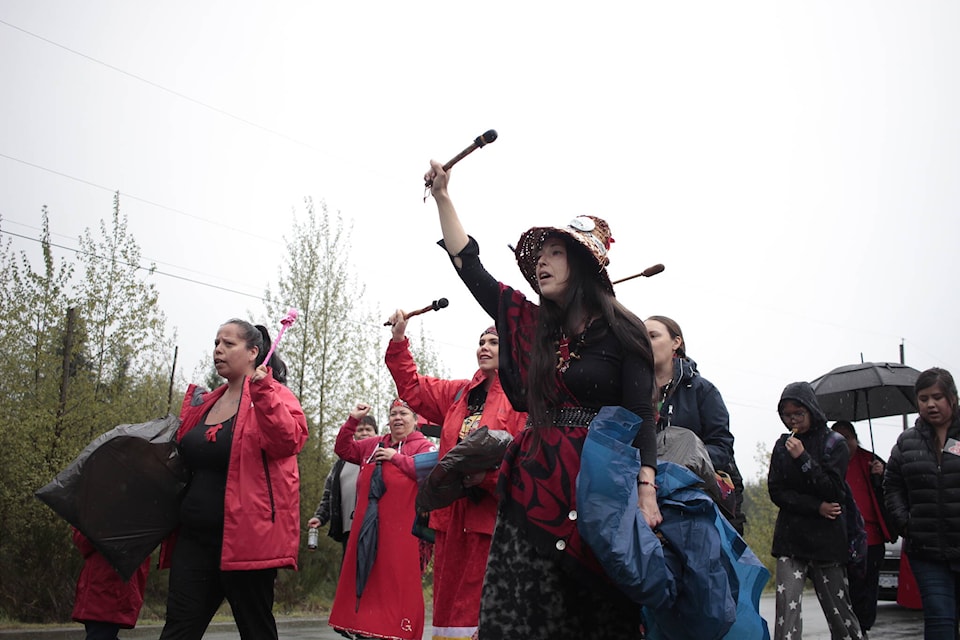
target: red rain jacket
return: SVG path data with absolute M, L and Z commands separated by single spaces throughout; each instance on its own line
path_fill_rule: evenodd
M 469 392 L 484 381 L 484 373 L 478 369 L 471 380 L 446 380 L 420 375 L 409 348 L 409 339 L 399 342 L 389 341 L 385 360 L 398 389 L 398 396 L 408 403 L 411 408 L 430 423 L 442 425 L 439 452 L 440 458 L 457 444 L 463 421 L 468 416 Z M 528 414 L 514 411 L 500 384 L 499 376 L 495 375 L 489 389 L 479 426 L 486 426 L 491 430 L 506 430 L 514 436 L 524 428 Z M 484 491 L 482 500 L 465 510 L 463 526 L 468 530 L 492 535 L 496 519 L 498 470 L 487 473 L 479 487 Z M 429 525 L 436 530 L 446 530 L 449 526 L 451 506 L 431 512 Z
M 150 556 L 143 562 L 128 582 L 124 582 L 119 574 L 80 531 L 73 527 L 73 542 L 85 559 L 76 587 L 75 603 L 71 618 L 77 622 L 95 621 L 115 624 L 127 629 L 135 627 L 143 604 L 146 579 L 149 571 Z
M 269 375 L 255 383 L 245 380 L 234 428 L 224 503 L 224 531 L 220 567 L 222 571 L 251 570 L 288 567 L 296 569 L 300 537 L 299 471 L 296 457 L 307 441 L 309 432 L 300 403 L 289 389 Z M 226 384 L 207 394 L 195 385 L 190 385 L 185 395 L 180 416 L 182 423 L 177 433 L 178 442 L 196 424 L 226 390 Z M 175 534 L 165 543 L 160 562 L 161 568 L 168 568 L 175 540 Z

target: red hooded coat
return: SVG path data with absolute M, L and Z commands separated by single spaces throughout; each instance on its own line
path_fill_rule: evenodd
M 77 622 L 101 622 L 117 624 L 122 628 L 135 628 L 143 603 L 146 579 L 149 571 L 150 557 L 145 560 L 126 583 L 117 572 L 80 531 L 73 528 L 73 542 L 85 559 L 76 587 L 75 603 L 71 618 Z

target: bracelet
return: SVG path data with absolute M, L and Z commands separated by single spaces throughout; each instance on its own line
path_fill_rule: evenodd
M 652 482 L 644 480 L 638 480 L 638 486 L 643 485 L 652 486 L 655 490 L 659 488 L 654 482 Z

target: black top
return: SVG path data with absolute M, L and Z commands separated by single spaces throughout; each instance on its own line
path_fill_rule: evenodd
M 568 368 L 562 374 L 562 384 L 569 393 L 568 404 L 598 410 L 604 406 L 622 406 L 642 418 L 642 425 L 633 444 L 640 450 L 643 465 L 656 468 L 656 438 L 653 405 L 654 373 L 652 367 L 639 353 L 625 350 L 606 321 L 601 318 L 591 323 L 582 335 L 571 338 L 572 349 L 581 357 L 571 359 Z M 486 271 L 479 259 L 479 247 L 474 239 L 470 238 L 468 244 L 459 254 L 463 264 L 457 273 L 487 313 L 496 320 L 502 343 L 519 343 L 519 339 L 503 337 L 515 332 L 533 330 L 530 326 L 504 326 L 503 297 L 519 297 L 520 293 L 501 284 Z M 500 379 L 515 409 L 526 410 L 521 389 L 511 391 L 511 385 L 525 385 L 525 380 L 511 381 L 509 349 L 502 344 L 500 352 Z M 517 363 L 518 377 L 526 378 L 522 363 Z M 525 304 L 537 309 L 536 305 L 525 300 Z
M 217 425 L 207 425 L 206 417 L 184 435 L 180 442 L 180 452 L 191 473 L 189 486 L 181 504 L 180 514 L 182 527 L 196 532 L 222 535 L 224 518 L 224 504 L 227 473 L 230 457 L 235 416 Z

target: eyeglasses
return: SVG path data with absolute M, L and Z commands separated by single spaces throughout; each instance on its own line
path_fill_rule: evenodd
M 783 421 L 788 422 L 802 421 L 809 413 L 806 411 L 798 411 L 800 412 L 788 413 L 782 413 L 780 414 Z

